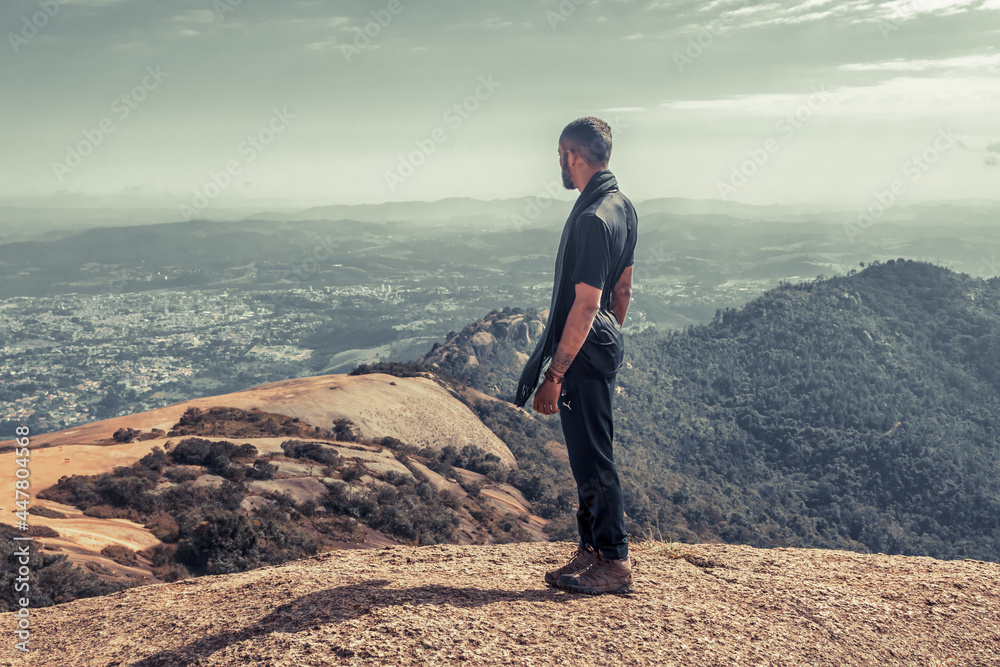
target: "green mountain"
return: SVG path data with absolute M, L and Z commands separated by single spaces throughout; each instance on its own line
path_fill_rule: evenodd
M 711 323 L 665 334 L 650 330 L 626 336 L 626 365 L 618 376 L 616 400 L 616 452 L 626 488 L 627 511 L 632 532 L 688 541 L 721 541 L 754 545 L 841 548 L 884 553 L 1000 561 L 1000 495 L 996 483 L 1000 469 L 1000 278 L 987 281 L 932 265 L 899 259 L 833 278 L 780 286 L 741 308 L 719 311 Z M 494 346 L 470 365 L 440 346 L 431 353 L 450 373 L 484 391 L 512 385 L 532 341 L 494 336 Z M 453 340 L 466 346 L 484 325 L 478 322 Z

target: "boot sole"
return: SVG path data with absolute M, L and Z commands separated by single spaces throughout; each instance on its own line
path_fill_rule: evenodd
M 611 594 L 624 594 L 636 592 L 631 584 L 624 584 L 615 588 L 603 589 L 592 587 L 579 587 L 570 585 L 562 586 L 562 588 L 570 592 L 581 593 L 590 595 Z
M 555 584 L 556 587 L 572 592 L 593 595 L 598 595 L 608 593 L 616 594 L 633 593 L 635 590 L 631 581 L 628 581 L 616 586 L 598 587 L 579 586 L 571 584 Z
M 562 573 L 551 578 L 547 573 L 544 578 L 545 583 L 555 587 L 561 587 L 557 584 L 559 577 L 567 575 L 567 573 Z M 578 573 L 583 571 L 587 568 L 583 568 L 585 569 L 577 572 L 569 573 L 570 577 L 571 576 Z

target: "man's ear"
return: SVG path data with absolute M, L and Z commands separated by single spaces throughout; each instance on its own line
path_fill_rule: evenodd
M 579 153 L 572 149 L 567 149 L 567 164 L 572 168 L 578 167 L 580 163 L 583 159 Z

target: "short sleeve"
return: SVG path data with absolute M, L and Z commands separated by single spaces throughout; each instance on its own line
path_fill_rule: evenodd
M 603 290 L 611 269 L 611 256 L 612 240 L 610 228 L 604 221 L 594 215 L 588 215 L 580 218 L 577 222 L 575 244 L 576 260 L 574 270 L 570 280 L 571 284 L 583 282 Z

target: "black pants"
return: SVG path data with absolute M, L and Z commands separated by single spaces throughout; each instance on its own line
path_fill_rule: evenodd
M 581 545 L 590 544 L 603 553 L 606 558 L 624 560 L 628 554 L 628 544 L 624 518 L 624 499 L 612 449 L 613 437 L 612 406 L 616 376 L 609 378 L 564 378 L 559 406 L 560 417 L 572 471 L 578 488 L 579 506 L 577 517 Z

